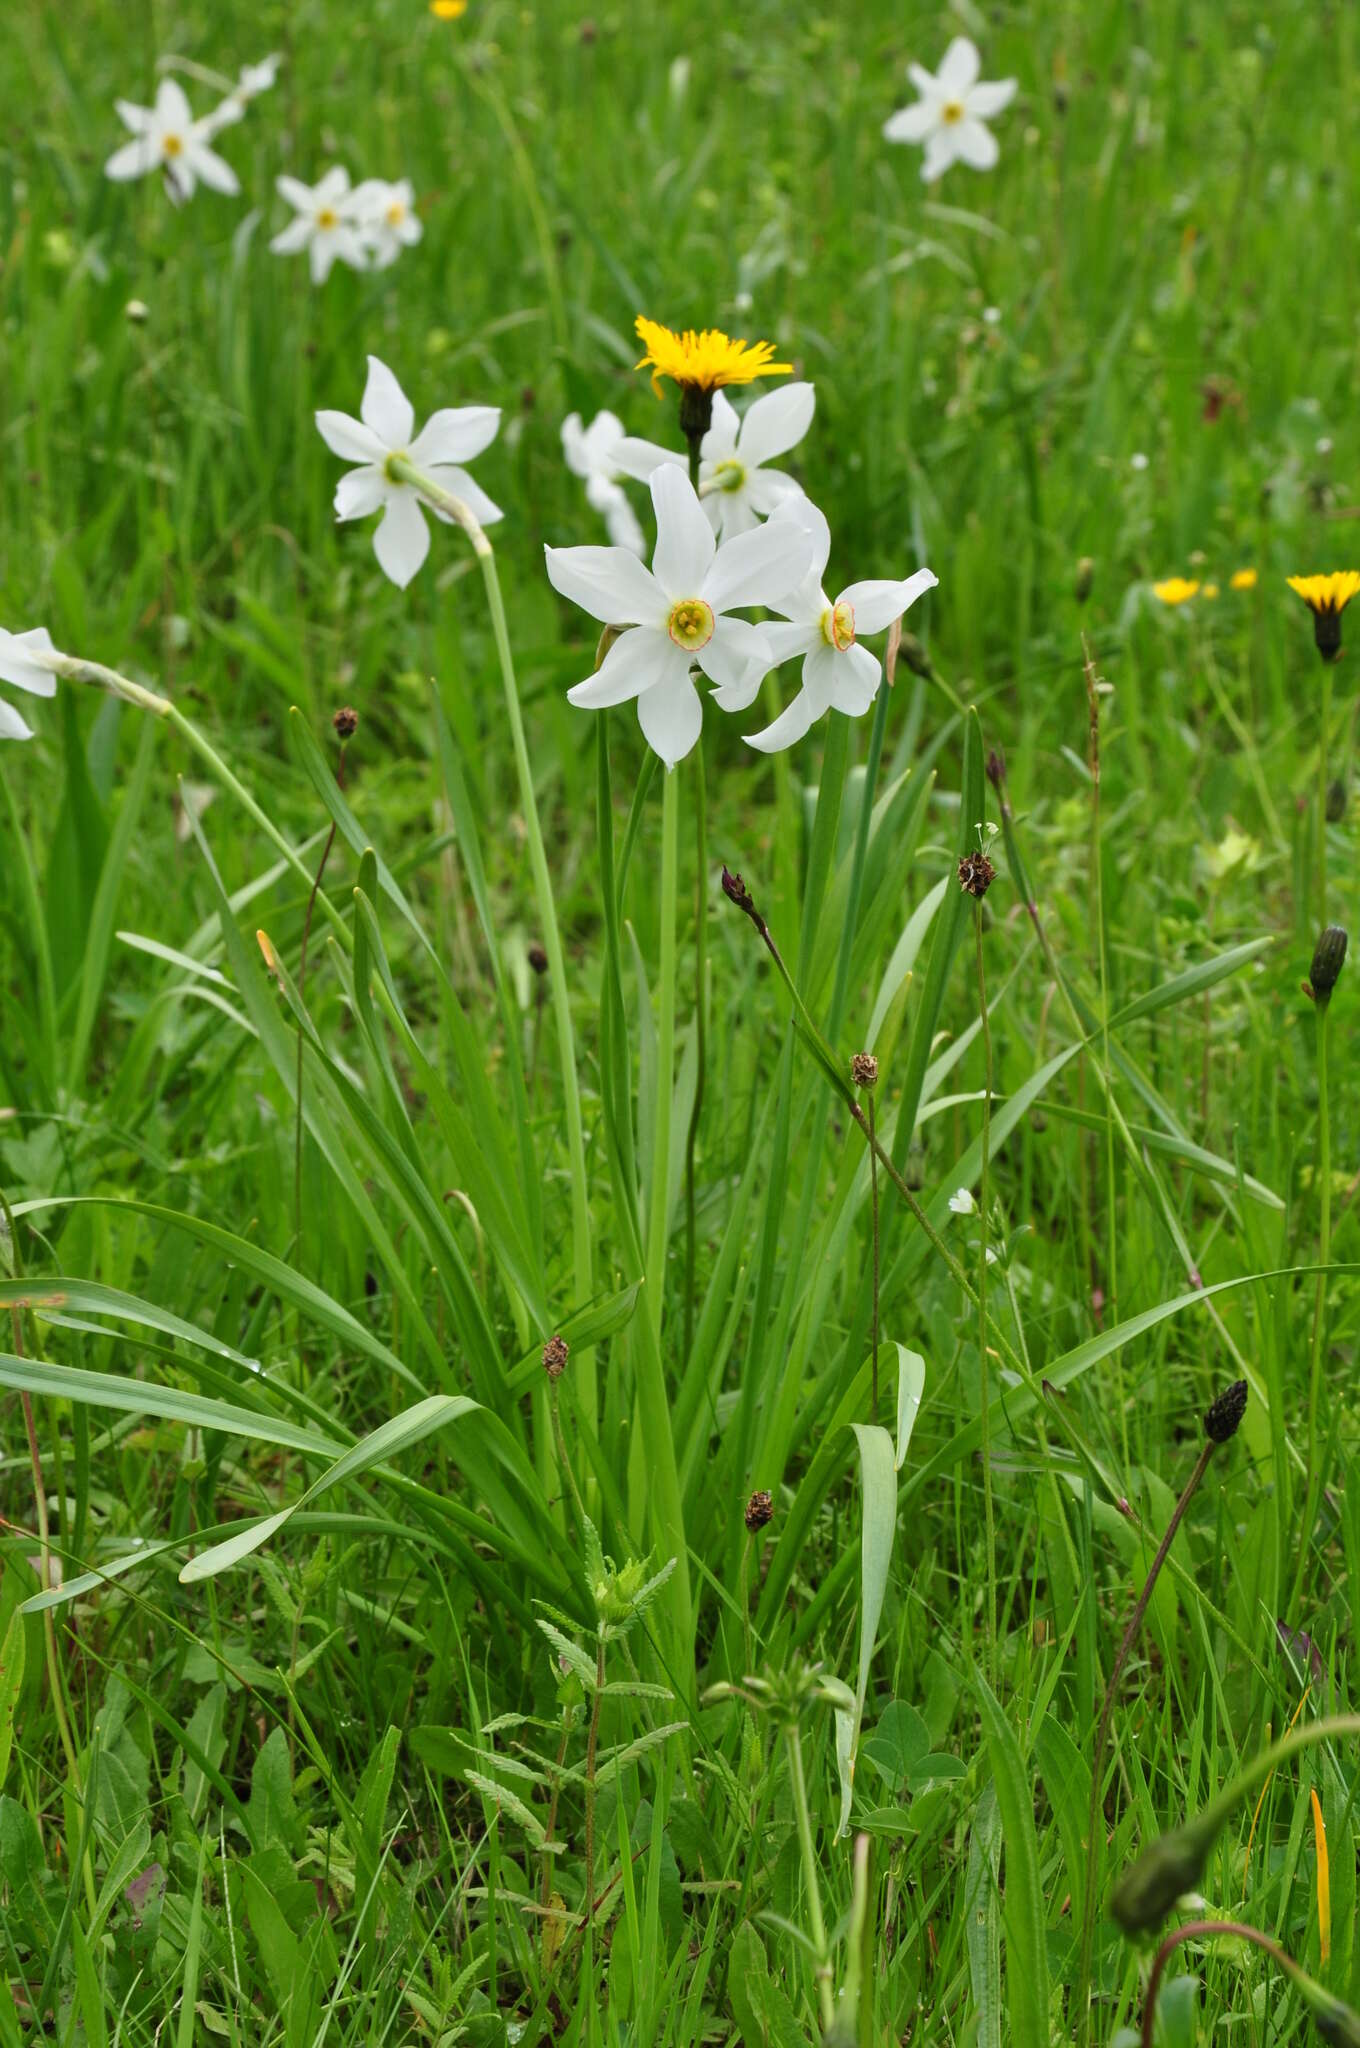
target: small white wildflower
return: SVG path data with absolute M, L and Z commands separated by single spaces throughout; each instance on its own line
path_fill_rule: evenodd
M 960 1187 L 949 1199 L 948 1206 L 951 1212 L 958 1215 L 973 1215 L 976 1210 L 976 1203 L 970 1190 L 966 1187 Z

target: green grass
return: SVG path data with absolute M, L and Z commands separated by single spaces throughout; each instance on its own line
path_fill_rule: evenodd
M 1360 1531 L 1352 963 L 1329 1011 L 1330 1232 L 1323 1233 L 1315 1012 L 1300 991 L 1316 938 L 1321 669 L 1286 575 L 1354 562 L 1357 16 L 1346 6 L 1107 0 L 999 7 L 716 5 L 471 6 L 447 25 L 417 0 L 71 10 L 23 0 L 0 50 L 0 626 L 30 628 L 174 701 L 176 723 L 71 681 L 0 756 L 0 1186 L 15 1222 L 0 1417 L 0 2048 L 23 2042 L 779 2044 L 818 2039 L 1026 2048 L 1138 2028 L 1149 1959 L 1105 1910 L 1110 1881 L 1161 1833 L 1199 1811 L 1289 1723 L 1355 1710 Z M 605 537 L 559 454 L 561 417 L 611 405 L 634 432 L 674 441 L 674 414 L 633 371 L 638 314 L 771 337 L 817 386 L 817 419 L 794 464 L 833 525 L 832 577 L 938 572 L 909 621 L 934 665 L 769 761 L 712 712 L 702 739 L 708 844 L 698 869 L 695 764 L 651 774 L 632 712 L 571 709 L 595 636 L 546 584 L 541 548 Z M 493 532 L 528 752 L 519 774 L 486 591 L 462 534 L 444 526 L 407 593 L 381 579 L 365 529 L 335 526 L 317 406 L 357 411 L 369 350 L 393 365 L 416 406 L 499 403 L 502 433 L 475 470 L 508 516 Z M 1341 1998 L 1360 2005 L 1355 1737 L 1296 1753 L 1228 1816 L 1192 1911 L 1257 1927 Z M 274 47 L 288 54 L 279 85 L 222 138 L 241 199 L 108 183 L 117 97 L 149 101 L 162 52 L 230 73 Z M 312 180 L 332 163 L 416 182 L 426 235 L 393 269 L 309 287 L 305 263 L 270 255 L 279 171 Z M 880 125 L 960 28 L 1021 94 L 998 123 L 1000 166 L 928 189 Z M 1160 2004 L 1166 2041 L 1304 2042 L 1313 2022 L 1265 1954 L 1224 1942 L 1178 1950 Z M 1095 1738 L 1119 1641 L 1223 1384 L 1252 1386 L 1242 1431 L 1209 1461 L 1120 1679 L 1102 1764 L 1089 2004 L 1079 1957 Z M 1354 922 L 1353 656 L 1334 672 L 1326 761 L 1346 800 L 1327 832 L 1328 916 Z M 981 920 L 993 1078 L 984 1215 L 948 1208 L 982 1173 L 986 1070 L 972 909 L 952 876 L 981 819 L 1005 826 Z M 879 1056 L 879 1402 L 873 1410 L 873 1187 L 847 1075 L 859 1049 Z M 685 1144 L 697 1077 L 696 883 L 705 891 L 707 975 L 693 1295 L 687 1290 Z M 718 883 L 721 862 L 744 875 L 804 1006 Z M 1167 611 L 1148 586 L 1174 573 L 1219 583 L 1218 600 Z M 1320 1956 L 1314 1790 L 1328 1835 L 1332 1953 Z M 585 1174 L 574 1163 L 557 1000 L 566 996 Z M 529 795 L 546 845 L 553 925 L 529 859 Z M 41 1601 L 39 1497 L 64 1585 Z M 331 713 L 358 709 L 341 792 Z M 335 824 L 298 995 L 306 902 Z M 560 1329 L 571 1361 L 550 1383 L 539 1353 Z M 529 964 L 556 925 L 563 978 Z M 759 1487 L 775 1512 L 749 1536 L 742 1510 Z M 300 1034 L 306 1131 L 293 1165 Z M 1008 816 L 983 767 L 1003 748 Z

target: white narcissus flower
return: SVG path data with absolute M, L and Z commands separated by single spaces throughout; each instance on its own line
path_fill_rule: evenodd
M 795 447 L 807 434 L 815 409 L 815 390 L 810 382 L 796 382 L 778 388 L 758 398 L 740 415 L 721 389 L 715 391 L 711 424 L 701 444 L 700 495 L 711 524 L 724 539 L 749 530 L 788 498 L 801 495 L 802 487 L 791 476 L 764 466 Z M 622 472 L 644 482 L 660 462 L 687 468 L 686 456 L 636 437 L 625 437 L 617 453 Z
M 215 132 L 211 119 L 195 121 L 182 87 L 173 78 L 161 81 L 153 108 L 145 108 L 119 99 L 115 109 L 134 137 L 107 160 L 104 174 L 117 181 L 129 181 L 161 168 L 172 200 L 178 202 L 189 198 L 199 182 L 220 193 L 235 195 L 241 187 L 231 166 L 208 146 L 208 137 Z M 239 118 L 239 110 L 229 118 Z
M 636 699 L 643 737 L 670 769 L 692 749 L 702 729 L 702 703 L 689 671 L 694 663 L 719 687 L 714 696 L 721 705 L 726 689 L 753 694 L 770 663 L 766 630 L 727 615 L 737 607 L 769 604 L 803 574 L 808 560 L 809 537 L 793 523 L 772 523 L 719 545 L 686 474 L 674 466 L 661 466 L 649 481 L 657 522 L 657 542 L 650 571 L 627 549 L 592 546 L 545 550 L 548 577 L 558 591 L 599 621 L 623 628 L 596 674 L 567 692 L 572 704 L 597 709 Z
M 403 247 L 413 245 L 421 240 L 423 231 L 421 222 L 414 208 L 414 195 L 411 180 L 405 179 L 393 182 L 371 178 L 360 183 L 352 195 L 353 208 L 363 242 L 373 258 L 374 268 L 385 269 L 395 262 Z
M 374 551 L 385 574 L 403 589 L 422 566 L 430 546 L 424 508 L 446 523 L 454 523 L 448 514 L 423 504 L 414 486 L 391 476 L 390 459 L 402 456 L 444 490 L 463 501 L 484 526 L 501 518 L 500 510 L 460 464 L 480 454 L 496 436 L 500 409 L 480 406 L 437 410 L 418 435 L 414 433 L 414 412 L 391 369 L 371 355 L 359 421 L 338 411 L 320 410 L 315 415 L 318 431 L 334 453 L 359 465 L 341 478 L 333 500 L 339 521 L 362 518 L 382 509 L 385 514 L 374 535 Z
M 587 500 L 604 519 L 612 543 L 641 557 L 646 551 L 643 531 L 618 479 L 623 472 L 618 461 L 618 448 L 625 438 L 621 421 L 610 411 L 600 411 L 588 427 L 584 427 L 579 413 L 572 413 L 562 422 L 561 439 L 564 456 L 570 470 L 585 483 Z
M 295 211 L 295 219 L 271 239 L 269 246 L 273 253 L 290 254 L 308 250 L 312 284 L 323 284 L 337 258 L 354 269 L 366 269 L 368 260 L 347 171 L 336 165 L 313 188 L 290 176 L 279 175 L 275 188 Z
M 55 651 L 46 629 L 38 628 L 14 635 L 0 627 L 0 680 L 36 696 L 53 697 L 56 689 L 56 677 L 30 659 L 33 650 L 50 653 Z M 0 697 L 0 739 L 25 740 L 32 737 L 32 731 L 20 714 Z
M 272 53 L 262 61 L 241 67 L 236 85 L 213 112 L 206 116 L 199 125 L 209 135 L 240 120 L 248 103 L 275 85 L 282 58 L 279 53 Z
M 937 75 L 916 64 L 909 65 L 909 76 L 922 98 L 914 105 L 895 112 L 884 125 L 883 134 L 891 142 L 925 144 L 921 175 L 926 182 L 934 182 L 957 160 L 979 170 L 991 169 L 999 157 L 998 144 L 985 123 L 1006 108 L 1018 89 L 1014 78 L 993 82 L 979 81 L 980 58 L 977 48 L 968 37 L 959 36 L 950 43 Z
M 874 700 L 882 673 L 878 658 L 860 643 L 860 635 L 883 631 L 939 579 L 927 567 L 902 580 L 868 580 L 849 585 L 832 601 L 822 586 L 830 549 L 830 532 L 824 515 L 805 496 L 779 507 L 765 530 L 794 524 L 807 534 L 811 548 L 810 566 L 798 587 L 775 602 L 774 607 L 788 623 L 768 622 L 764 628 L 777 664 L 803 654 L 802 689 L 785 710 L 765 731 L 747 737 L 748 744 L 763 752 L 781 751 L 801 739 L 815 720 L 832 708 L 852 717 L 862 715 Z M 726 708 L 745 708 L 734 694 Z M 754 700 L 754 689 L 744 703 Z

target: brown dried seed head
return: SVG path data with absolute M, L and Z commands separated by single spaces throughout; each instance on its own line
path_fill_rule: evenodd
M 1217 1396 L 1205 1414 L 1204 1425 L 1207 1437 L 1216 1444 L 1226 1443 L 1234 1436 L 1244 1416 L 1248 1399 L 1248 1382 L 1244 1378 L 1233 1382 Z
M 853 1056 L 851 1063 L 852 1078 L 856 1086 L 871 1090 L 877 1083 L 879 1073 L 878 1062 L 874 1055 L 862 1052 Z
M 561 1376 L 567 1365 L 569 1354 L 569 1345 L 560 1335 L 555 1334 L 544 1344 L 542 1352 L 542 1365 L 549 1378 L 554 1380 Z
M 341 740 L 349 740 L 357 730 L 359 721 L 358 713 L 351 707 L 344 706 L 334 712 L 332 723 L 335 731 Z
M 744 1517 L 746 1529 L 754 1534 L 769 1524 L 773 1517 L 774 1510 L 772 1496 L 768 1490 L 758 1490 L 753 1492 L 746 1506 Z
M 527 950 L 528 963 L 536 975 L 541 976 L 547 973 L 549 965 L 548 955 L 545 950 L 540 944 L 534 943 L 529 946 Z
M 984 853 L 977 851 L 962 856 L 958 865 L 958 881 L 962 890 L 979 900 L 985 896 L 996 874 L 995 867 Z

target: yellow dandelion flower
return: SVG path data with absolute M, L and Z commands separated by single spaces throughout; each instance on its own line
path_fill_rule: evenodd
M 1233 591 L 1243 592 L 1252 590 L 1256 587 L 1258 580 L 1258 571 L 1253 567 L 1245 567 L 1234 572 L 1230 580 L 1230 586 Z
M 1288 577 L 1288 585 L 1309 607 L 1313 615 L 1315 642 L 1322 658 L 1330 663 L 1339 659 L 1342 647 L 1341 616 L 1349 602 L 1360 592 L 1360 571 L 1351 570 L 1317 575 Z
M 1194 597 L 1201 589 L 1199 582 L 1178 577 L 1174 577 L 1153 584 L 1153 593 L 1162 604 L 1174 607 L 1185 603 Z
M 1316 1849 L 1316 1879 L 1321 1962 L 1324 1967 L 1329 1961 L 1331 1950 L 1331 1913 L 1329 1856 L 1325 1826 L 1321 1807 L 1316 1790 L 1311 1789 L 1311 1800 Z
M 429 0 L 429 12 L 440 20 L 451 21 L 461 18 L 467 11 L 469 0 Z
M 1212 582 L 1206 582 L 1202 587 L 1201 596 L 1208 601 L 1218 598 L 1220 594 L 1220 586 Z
M 660 397 L 660 380 L 668 377 L 681 387 L 709 393 L 728 385 L 745 384 L 765 375 L 791 375 L 793 365 L 773 361 L 774 344 L 763 341 L 752 343 L 731 339 L 719 329 L 678 333 L 639 315 L 634 325 L 646 351 L 637 368 L 651 367 L 653 387 Z

